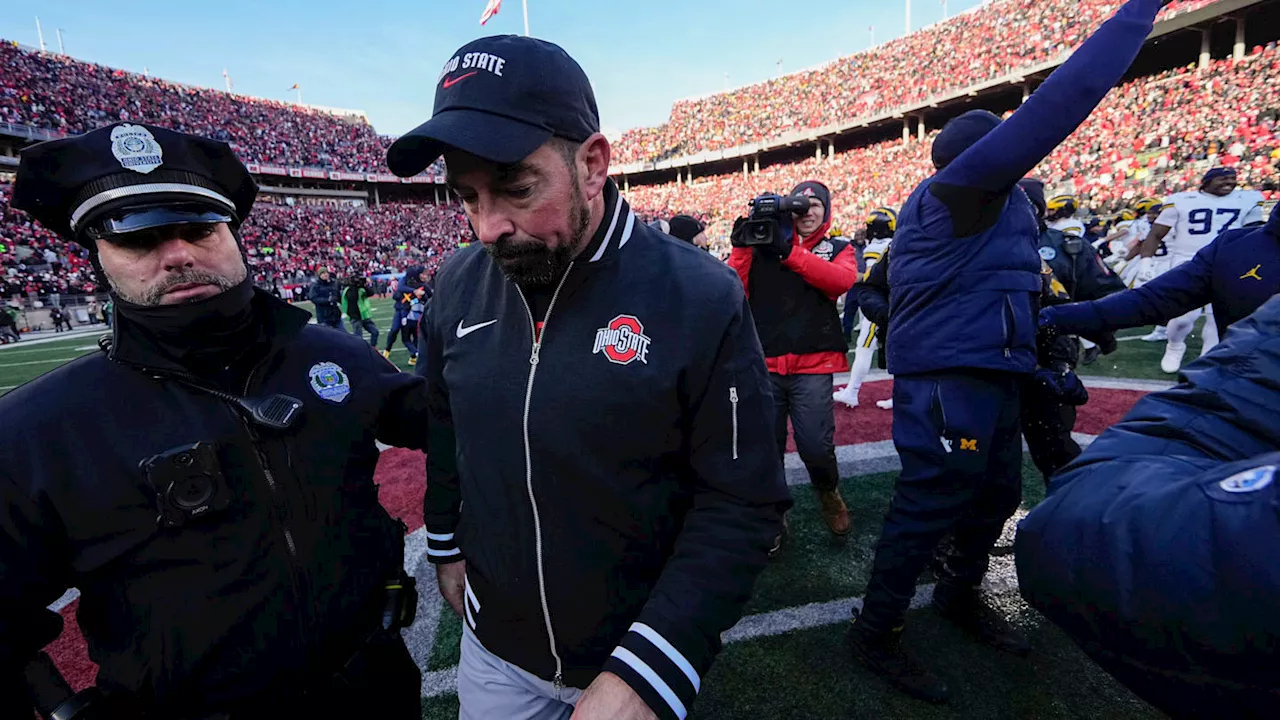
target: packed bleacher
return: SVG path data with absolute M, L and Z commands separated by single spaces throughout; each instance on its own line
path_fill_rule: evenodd
M 1181 68 L 1131 81 L 1113 90 L 1083 126 L 1062 145 L 1035 171 L 1056 192 L 1073 192 L 1086 198 L 1101 212 L 1146 195 L 1162 195 L 1192 188 L 1209 162 L 1237 167 L 1242 184 L 1258 188 L 1280 179 L 1280 51 L 1274 43 L 1254 50 L 1242 61 L 1219 60 L 1206 69 Z M 628 198 L 642 215 L 667 217 L 680 212 L 699 214 L 710 221 L 709 233 L 720 252 L 727 252 L 727 237 L 734 217 L 745 213 L 747 200 L 762 192 L 786 192 L 805 179 L 820 179 L 833 189 L 836 224 L 849 231 L 876 205 L 900 206 L 912 189 L 932 172 L 929 135 L 925 142 L 884 142 L 836 154 L 834 158 L 768 166 L 748 177 L 736 173 L 695 179 L 691 185 L 674 183 L 631 187 Z
M 993 0 L 957 17 L 812 71 L 676 105 L 667 125 L 628 131 L 614 151 L 618 163 L 744 144 L 796 129 L 863 117 L 1055 58 L 1080 41 L 1118 5 L 1118 0 Z M 1134 197 L 1184 189 L 1208 161 L 1236 165 L 1246 186 L 1276 180 L 1280 63 L 1275 46 L 1253 49 L 1245 61 L 1216 60 L 1210 69 L 1179 68 L 1118 87 L 1078 132 L 1044 162 L 1038 172 L 1057 191 L 1077 192 L 1103 208 Z M 227 140 L 247 162 L 385 172 L 385 149 L 390 141 L 364 122 L 298 106 L 189 87 L 0 42 L 0 121 L 73 134 L 118 120 L 142 120 Z M 298 282 L 323 265 L 342 275 L 392 272 L 415 260 L 436 267 L 467 233 L 458 208 L 385 204 L 380 208 L 272 205 L 263 200 L 243 231 L 257 279 L 264 284 Z M 887 142 L 839 153 L 832 159 L 770 166 L 746 178 L 740 173 L 698 179 L 691 185 L 633 186 L 630 196 L 637 209 L 653 218 L 686 211 L 709 220 L 711 236 L 724 251 L 732 218 L 744 212 L 746 200 L 763 191 L 784 191 L 805 178 L 823 179 L 835 192 L 838 225 L 851 229 L 871 206 L 897 204 L 931 170 L 927 142 Z M 82 249 L 66 245 L 7 206 L 7 188 L 0 186 L 0 253 L 4 294 L 93 291 L 95 279 Z M 1168 15 L 1210 5 L 1212 0 L 1179 0 L 1163 11 Z
M 192 87 L 72 59 L 63 55 L 27 51 L 9 42 L 0 42 L 0 123 L 10 123 L 68 134 L 80 133 L 117 121 L 140 120 L 229 142 L 245 161 L 290 166 L 309 166 L 348 171 L 385 172 L 385 146 L 390 143 L 365 122 L 291 104 L 237 96 L 217 90 Z
M 368 276 L 400 272 L 408 264 L 424 264 L 429 276 L 459 243 L 470 237 L 465 219 L 458 205 L 430 205 L 384 204 L 379 207 L 308 205 L 289 205 L 259 202 L 241 231 L 257 283 L 265 287 L 305 283 L 322 268 L 330 269 L 337 277 Z
M 954 18 L 814 69 L 696 99 L 674 103 L 668 122 L 656 128 L 641 128 L 625 132 L 614 156 L 618 163 L 659 160 L 767 140 L 791 131 L 811 129 L 875 116 L 1053 60 L 1079 44 L 1121 4 L 1121 0 L 992 0 Z M 1210 5 L 1217 0 L 1176 0 L 1162 11 L 1162 19 Z

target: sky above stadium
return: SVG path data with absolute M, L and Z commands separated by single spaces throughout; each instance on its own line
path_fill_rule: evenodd
M 76 58 L 199 86 L 224 88 L 224 68 L 238 93 L 280 100 L 296 100 L 293 84 L 300 84 L 303 103 L 366 111 L 379 133 L 402 134 L 430 116 L 436 76 L 455 49 L 478 36 L 524 32 L 520 0 L 504 0 L 501 11 L 482 28 L 478 22 L 486 0 L 225 0 L 211 4 L 180 1 L 42 0 L 38 3 L 0 2 L 0 37 L 38 47 L 36 20 L 38 14 L 47 50 L 58 51 L 58 28 L 67 54 Z M 582 65 L 592 81 L 606 132 L 663 123 L 674 101 L 768 79 L 781 72 L 789 73 L 870 47 L 873 34 L 877 44 L 903 34 L 906 23 L 903 0 L 828 0 L 803 4 L 746 0 L 723 2 L 708 0 L 528 0 L 530 34 L 562 45 Z M 941 0 L 914 0 L 911 25 L 915 30 L 943 19 Z M 950 15 L 975 6 L 980 0 L 947 0 Z

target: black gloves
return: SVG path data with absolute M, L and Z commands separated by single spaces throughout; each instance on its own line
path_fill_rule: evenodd
M 1065 405 L 1074 406 L 1081 406 L 1088 402 L 1089 397 L 1086 389 L 1074 372 L 1064 366 L 1059 366 L 1058 369 L 1037 368 L 1034 375 L 1034 381 L 1040 391 L 1047 397 L 1051 397 Z

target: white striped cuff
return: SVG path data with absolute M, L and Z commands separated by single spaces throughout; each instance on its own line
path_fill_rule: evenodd
M 426 535 L 427 541 L 427 555 L 429 560 L 433 562 L 451 562 L 461 558 L 461 552 L 456 543 L 454 533 L 435 533 L 427 531 Z
M 632 624 L 606 662 L 603 669 L 615 673 L 631 686 L 660 718 L 684 720 L 700 689 L 701 679 L 694 666 L 683 653 L 651 626 L 638 622 Z

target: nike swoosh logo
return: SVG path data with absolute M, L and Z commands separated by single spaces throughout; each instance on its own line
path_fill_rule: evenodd
M 456 330 L 456 336 L 460 339 L 476 331 L 494 324 L 498 321 L 495 319 L 468 327 L 464 327 L 464 321 L 461 319 Z
M 474 71 L 455 78 L 446 78 L 442 84 L 442 88 L 446 89 L 469 77 L 476 75 L 479 71 Z

